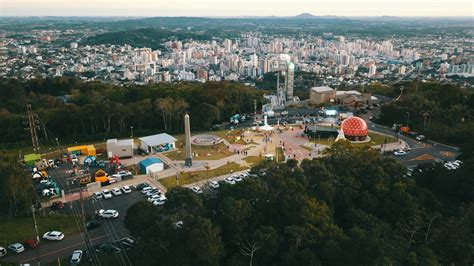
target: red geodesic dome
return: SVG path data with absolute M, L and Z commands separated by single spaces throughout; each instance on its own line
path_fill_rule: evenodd
M 363 138 L 367 137 L 368 133 L 368 128 L 366 122 L 362 119 L 358 117 L 350 117 L 343 120 L 341 127 L 345 136 L 348 137 L 363 137 Z

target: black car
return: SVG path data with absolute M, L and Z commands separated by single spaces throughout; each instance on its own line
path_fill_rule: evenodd
M 137 190 L 141 191 L 143 188 L 151 186 L 147 183 L 140 183 L 142 184 L 138 184 L 136 187 Z
M 92 220 L 86 223 L 86 229 L 88 230 L 92 230 L 96 228 L 100 227 L 101 224 L 100 223 L 98 220 Z
M 95 250 L 100 253 L 107 253 L 116 254 L 121 252 L 122 250 L 114 245 L 109 243 L 104 243 L 106 244 L 102 244 L 95 247 Z

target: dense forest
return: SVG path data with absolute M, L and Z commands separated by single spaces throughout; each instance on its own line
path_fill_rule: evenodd
M 401 94 L 398 101 L 381 106 L 380 116 L 375 121 L 390 126 L 394 123 L 406 125 L 408 119 L 408 126 L 413 130 L 423 133 L 429 138 L 452 144 L 461 144 L 474 137 L 474 94 L 451 84 L 429 83 L 425 83 L 409 82 L 411 83 L 401 84 L 394 86 L 375 86 L 367 88 L 369 92 L 385 94 L 397 98 Z M 400 89 L 404 89 L 402 94 Z
M 238 83 L 222 82 L 210 82 L 203 84 L 192 83 L 170 84 L 153 84 L 142 86 L 121 86 L 95 82 L 86 83 L 76 79 L 64 78 L 32 80 L 23 83 L 15 80 L 0 80 L 0 128 L 0 143 L 2 147 L 28 145 L 29 141 L 28 133 L 24 129 L 24 116 L 26 112 L 26 105 L 31 104 L 34 112 L 39 115 L 40 135 L 43 143 L 48 142 L 57 137 L 61 139 L 63 143 L 75 141 L 95 140 L 113 137 L 129 136 L 131 125 L 136 135 L 162 132 L 166 131 L 170 133 L 182 132 L 182 116 L 187 111 L 191 117 L 191 125 L 193 130 L 209 130 L 213 124 L 228 120 L 235 113 L 253 112 L 254 108 L 253 103 L 254 99 L 260 102 L 262 92 Z
M 472 158 L 465 158 L 464 167 L 451 173 L 441 165 L 424 165 L 415 170 L 411 179 L 404 176 L 406 169 L 390 158 L 380 156 L 377 152 L 368 148 L 356 148 L 345 142 L 338 142 L 331 147 L 325 158 L 303 161 L 299 167 L 292 159 L 285 164 L 265 163 L 253 169 L 260 177 L 247 179 L 235 185 L 224 185 L 216 193 L 197 195 L 185 188 L 174 188 L 167 193 L 168 201 L 164 206 L 158 208 L 147 202 L 140 202 L 129 208 L 124 223 L 131 233 L 141 239 L 131 253 L 131 260 L 140 265 L 153 265 L 153 260 L 162 265 L 470 265 L 474 258 L 474 182 L 472 178 L 474 167 Z M 177 221 L 183 221 L 183 226 L 176 226 Z
M 178 31 L 172 31 L 155 28 L 141 28 L 134 30 L 129 30 L 117 32 L 109 32 L 90 37 L 84 40 L 81 44 L 90 45 L 97 45 L 107 43 L 107 44 L 122 45 L 127 44 L 136 47 L 148 47 L 154 49 L 165 50 L 163 43 L 169 40 L 182 40 L 186 39 L 203 40 L 211 40 L 212 36 L 205 34 L 200 34 L 193 31 L 182 30 Z

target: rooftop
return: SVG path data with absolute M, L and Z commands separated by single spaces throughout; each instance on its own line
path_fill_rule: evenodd
M 177 139 L 170 135 L 165 133 L 162 133 L 160 134 L 139 138 L 139 140 L 144 142 L 145 143 L 149 146 L 156 146 L 173 142 L 175 142 L 178 140 Z

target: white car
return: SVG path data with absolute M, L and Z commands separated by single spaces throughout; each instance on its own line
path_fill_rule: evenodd
M 148 191 L 146 194 L 147 197 L 149 197 L 153 195 L 161 195 L 161 190 L 157 189 L 158 188 L 153 188 L 153 189 Z
M 131 190 L 129 186 L 123 186 L 121 189 L 124 194 L 128 194 L 131 193 Z
M 395 151 L 394 154 L 396 156 L 403 156 L 407 154 L 407 152 L 402 150 L 397 150 L 399 151 Z
M 2 257 L 6 255 L 7 254 L 7 250 L 3 247 L 0 247 L 0 257 Z
M 23 245 L 24 244 L 19 243 L 15 243 L 10 245 L 9 244 L 8 249 L 14 253 L 18 254 L 24 251 L 25 249 Z
M 156 201 L 155 199 L 152 203 L 156 206 L 159 206 L 165 204 L 165 203 L 167 199 L 165 196 L 160 196 Z
M 283 116 L 288 115 L 288 111 L 282 111 L 281 114 Z
M 454 170 L 458 168 L 459 167 L 457 167 L 454 165 L 448 162 L 449 163 L 444 163 L 444 167 L 448 169 L 449 170 Z
M 112 198 L 112 194 L 109 190 L 105 189 L 102 191 L 102 194 L 104 199 L 108 199 Z
M 74 251 L 71 257 L 71 265 L 76 265 L 80 264 L 81 260 L 82 260 L 83 252 L 82 250 L 78 250 Z
M 226 183 L 229 184 L 233 185 L 236 184 L 235 179 L 234 181 L 233 177 L 229 176 L 230 177 L 226 177 L 225 180 Z
M 202 194 L 203 192 L 201 188 L 197 186 L 193 186 L 195 187 L 191 187 L 191 189 L 194 193 L 198 194 Z
M 151 187 L 149 186 L 144 188 L 140 191 L 142 192 L 140 193 L 145 194 L 154 188 Z
M 71 161 L 74 163 L 78 163 L 79 161 L 79 160 L 76 154 L 72 154 L 71 157 Z
M 416 138 L 416 140 L 421 141 L 425 139 L 425 136 L 423 135 L 418 135 Z
M 94 198 L 98 200 L 103 198 L 103 194 L 99 192 L 94 192 L 93 194 Z
M 118 196 L 123 194 L 122 193 L 120 189 L 118 188 L 112 188 L 111 191 L 114 196 Z
M 101 217 L 106 218 L 117 218 L 119 215 L 118 211 L 114 210 L 106 210 L 102 209 L 98 211 L 98 215 Z
M 62 232 L 58 231 L 48 231 L 50 232 L 46 232 L 43 236 L 43 239 L 48 240 L 59 241 L 63 239 L 64 238 L 64 234 Z
M 216 181 L 210 181 L 209 184 L 210 187 L 214 189 L 220 188 L 219 187 L 219 183 Z
M 233 175 L 231 176 L 234 180 L 234 181 L 238 182 L 242 181 L 242 179 L 240 175 Z
M 149 197 L 148 196 L 148 201 L 151 202 L 158 200 L 161 196 L 162 195 L 153 195 Z
M 129 171 L 121 170 L 123 171 L 119 171 L 117 174 L 121 176 L 121 178 L 133 177 L 131 176 L 133 176 L 131 172 Z

